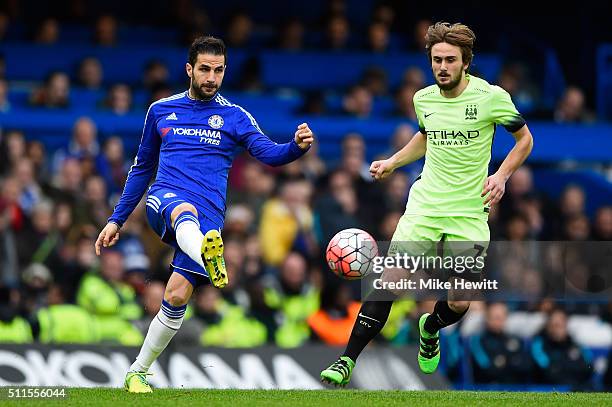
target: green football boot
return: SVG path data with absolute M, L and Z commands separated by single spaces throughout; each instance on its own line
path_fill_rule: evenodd
M 351 378 L 353 368 L 355 367 L 355 362 L 346 356 L 341 356 L 340 358 L 326 369 L 321 372 L 320 376 L 322 382 L 330 384 L 337 386 L 346 386 L 349 382 Z
M 124 387 L 128 392 L 133 393 L 152 393 L 152 389 L 147 380 L 146 376 L 152 373 L 139 372 L 135 372 L 131 371 L 126 374 L 124 383 Z
M 223 241 L 219 231 L 215 229 L 211 229 L 205 234 L 201 249 L 201 257 L 205 266 L 205 268 L 213 285 L 218 289 L 225 287 L 228 283 L 228 278 L 224 258 L 223 259 L 224 247 Z
M 439 331 L 434 335 L 427 333 L 424 328 L 425 321 L 430 314 L 426 313 L 420 317 L 419 322 L 420 344 L 418 358 L 418 363 L 422 372 L 426 374 L 430 374 L 436 371 L 440 360 L 440 350 Z

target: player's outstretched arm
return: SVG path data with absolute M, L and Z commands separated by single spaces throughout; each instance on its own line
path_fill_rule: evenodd
M 377 179 L 384 179 L 396 169 L 403 166 L 411 163 L 423 157 L 426 151 L 426 137 L 419 130 L 406 146 L 389 158 L 385 160 L 374 161 L 371 165 L 370 172 L 373 178 Z
M 161 139 L 157 133 L 155 125 L 155 116 L 152 105 L 149 109 L 146 116 L 142 137 L 134 163 L 129 171 L 125 186 L 121 196 L 110 217 L 107 224 L 100 234 L 95 244 L 96 252 L 99 256 L 101 247 L 106 247 L 114 245 L 119 238 L 118 230 L 135 208 L 142 197 L 156 168 L 159 158 L 159 154 L 161 143 Z
M 245 126 L 244 121 L 238 122 L 239 132 L 243 134 L 242 139 L 242 145 L 246 147 L 250 154 L 267 165 L 276 166 L 284 165 L 297 159 L 306 153 L 310 146 L 314 141 L 314 135 L 307 123 L 303 123 L 298 126 L 295 132 L 293 140 L 287 143 L 281 144 L 276 143 L 267 136 L 251 121 Z
M 533 137 L 526 124 L 518 130 L 512 133 L 515 140 L 515 146 L 508 154 L 496 173 L 488 177 L 483 188 L 481 196 L 486 197 L 483 203 L 492 205 L 498 203 L 505 193 L 505 185 L 510 176 L 520 167 L 532 151 L 533 145 Z
M 119 226 L 113 222 L 109 222 L 103 229 L 100 233 L 95 243 L 95 250 L 98 257 L 101 253 L 101 247 L 110 247 L 117 243 L 120 237 L 119 230 Z

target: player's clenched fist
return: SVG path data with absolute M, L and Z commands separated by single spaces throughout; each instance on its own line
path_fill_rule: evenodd
M 119 226 L 116 224 L 111 222 L 106 225 L 100 233 L 95 243 L 95 250 L 97 255 L 99 256 L 101 252 L 101 247 L 110 247 L 114 245 L 118 241 L 120 236 L 119 231 Z
M 295 135 L 295 141 L 301 149 L 306 149 L 312 144 L 314 140 L 314 136 L 312 132 L 309 128 L 307 123 L 301 123 L 297 128 Z
M 394 171 L 394 167 L 390 159 L 385 160 L 381 160 L 372 162 L 370 169 L 370 173 L 372 177 L 378 180 L 386 178 L 389 175 Z

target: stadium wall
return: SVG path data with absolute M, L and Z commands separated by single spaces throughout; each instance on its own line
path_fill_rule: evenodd
M 317 139 L 320 144 L 320 154 L 325 159 L 337 158 L 340 153 L 342 139 L 347 133 L 356 132 L 367 137 L 369 155 L 373 157 L 387 151 L 393 134 L 398 125 L 408 122 L 394 119 L 364 120 L 349 118 L 317 118 L 300 116 L 290 117 L 277 116 L 271 112 L 257 114 L 246 106 L 255 116 L 262 129 L 273 139 L 278 142 L 286 142 L 291 135 L 296 123 L 307 122 L 317 135 Z M 527 162 L 548 162 L 557 163 L 563 160 L 572 160 L 584 162 L 612 162 L 612 125 L 605 124 L 589 125 L 562 125 L 543 122 L 529 122 L 528 124 L 534 136 L 534 148 Z M 24 131 L 27 138 L 42 141 L 50 152 L 67 144 L 74 123 L 82 114 L 71 112 L 21 110 L 0 115 L 0 123 L 5 129 L 18 128 Z M 143 114 L 139 113 L 118 116 L 107 113 L 87 114 L 97 125 L 102 140 L 110 135 L 117 134 L 122 135 L 127 150 L 135 152 L 141 137 Z M 514 145 L 514 139 L 503 129 L 498 127 L 493 145 L 492 156 L 493 160 L 503 159 Z
M 219 388 L 258 389 L 324 389 L 318 378 L 320 368 L 337 356 L 338 349 L 322 346 L 305 346 L 294 350 L 266 347 L 247 349 L 193 348 L 169 349 L 152 365 L 150 383 L 159 388 Z M 130 362 L 137 354 L 138 348 L 103 346 L 14 346 L 0 347 L 0 386 L 58 386 L 81 387 L 121 387 L 123 383 L 123 372 L 128 370 Z M 400 348 L 378 347 L 363 354 L 349 387 L 361 389 L 411 390 L 448 389 L 448 382 L 439 374 L 419 375 L 415 356 L 418 348 L 411 346 Z

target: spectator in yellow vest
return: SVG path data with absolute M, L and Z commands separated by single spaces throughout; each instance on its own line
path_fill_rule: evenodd
M 77 294 L 77 304 L 96 316 L 96 320 L 99 326 L 101 338 L 103 340 L 118 341 L 124 344 L 137 344 L 142 341 L 142 334 L 128 322 L 142 317 L 142 307 L 137 303 L 134 288 L 124 282 L 124 274 L 123 256 L 119 251 L 109 250 L 102 255 L 99 273 L 89 272 L 82 279 Z
M 19 292 L 15 289 L 11 289 L 0 285 L 0 343 L 29 343 L 33 341 L 30 325 L 26 319 L 19 315 L 19 311 L 18 307 L 19 301 Z
M 304 257 L 298 253 L 291 252 L 281 265 L 279 278 L 269 275 L 264 282 L 264 297 L 266 304 L 277 312 L 276 317 L 279 324 L 275 334 L 276 344 L 282 347 L 296 347 L 301 345 L 310 338 L 310 329 L 306 319 L 319 308 L 319 290 L 309 280 L 308 265 Z

